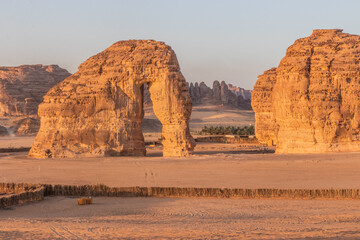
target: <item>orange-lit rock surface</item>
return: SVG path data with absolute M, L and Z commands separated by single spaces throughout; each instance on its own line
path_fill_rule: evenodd
M 141 129 L 141 125 L 143 117 L 143 85 L 147 83 L 153 104 L 153 111 L 162 124 L 163 146 L 163 156 L 187 156 L 194 147 L 195 143 L 189 131 L 189 120 L 192 108 L 192 104 L 187 85 L 182 74 L 174 51 L 162 42 L 150 40 L 130 40 L 117 42 L 102 52 L 90 58 L 79 66 L 79 71 L 52 88 L 44 97 L 44 101 L 39 107 L 38 113 L 41 119 L 40 129 L 29 154 L 30 157 L 42 158 L 49 157 L 100 156 L 123 155 L 145 155 L 144 139 Z
M 70 74 L 67 70 L 63 69 L 56 65 L 25 65 L 17 67 L 0 67 L 0 117 L 37 115 L 38 105 L 43 101 L 42 97 L 46 94 L 49 89 L 70 75 Z
M 23 118 L 19 120 L 14 122 L 14 124 L 10 129 L 12 133 L 18 136 L 33 135 L 35 135 L 38 131 L 40 127 L 40 123 L 39 119 L 33 118 L 27 117 L 29 118 Z
M 273 87 L 276 82 L 276 68 L 272 68 L 272 69 L 265 71 L 264 74 L 260 75 L 254 87 L 252 94 L 252 107 L 255 112 L 255 126 L 256 136 L 260 143 L 270 145 L 276 144 L 278 131 L 279 127 L 276 122 L 274 114 L 272 107 L 272 93 Z
M 277 153 L 325 152 L 332 151 L 360 151 L 360 36 L 347 34 L 338 29 L 331 30 L 314 30 L 311 36 L 297 40 L 294 44 L 287 49 L 286 55 L 281 61 L 276 70 L 276 80 L 271 91 L 272 80 L 268 79 L 268 84 L 260 83 L 264 80 L 260 76 L 258 85 L 269 86 L 262 90 L 254 89 L 254 96 L 263 94 L 267 96 L 271 95 L 271 100 L 267 97 L 255 100 L 253 106 L 256 114 L 257 126 L 272 125 L 276 124 L 280 127 L 277 136 Z M 270 128 L 257 129 L 256 133 L 258 137 L 269 135 L 274 130 Z M 259 117 L 270 108 L 275 119 Z

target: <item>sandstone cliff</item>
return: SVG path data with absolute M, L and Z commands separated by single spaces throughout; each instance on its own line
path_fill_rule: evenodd
M 265 81 L 261 76 L 256 86 L 265 86 L 265 90 L 261 88 L 254 89 L 254 96 L 264 94 L 263 100 L 255 96 L 253 103 L 257 121 L 256 126 L 275 125 L 279 126 L 277 137 L 277 152 L 281 153 L 290 152 L 296 153 L 311 152 L 344 151 L 360 151 L 360 36 L 343 33 L 342 30 L 333 29 L 331 30 L 314 30 L 311 36 L 297 40 L 294 44 L 287 49 L 286 55 L 281 61 L 276 70 L 276 81 L 270 77 Z M 268 135 L 270 140 L 274 129 L 266 128 L 260 128 L 256 130 L 258 138 Z M 274 119 L 273 121 L 270 113 L 268 118 L 260 117 L 271 109 Z M 265 132 L 270 130 L 270 134 Z
M 70 75 L 69 72 L 56 65 L 25 65 L 17 67 L 0 67 L 0 117 L 37 115 L 38 106 L 42 101 L 43 95 L 47 93 L 49 89 Z
M 223 80 L 220 84 L 219 81 L 214 81 L 212 89 L 203 82 L 194 84 L 190 83 L 189 87 L 190 95 L 194 105 L 220 105 L 231 106 L 236 108 L 245 109 L 251 109 L 251 91 L 231 85 L 232 84 L 226 84 Z
M 189 133 L 189 120 L 192 108 L 192 104 L 187 85 L 182 74 L 174 51 L 162 42 L 158 42 L 151 40 L 131 40 L 117 42 L 110 47 L 81 64 L 78 71 L 51 89 L 44 97 L 44 101 L 39 107 L 38 113 L 41 119 L 41 127 L 28 156 L 37 158 L 52 157 L 96 156 L 123 155 L 145 155 L 145 146 L 141 126 L 143 115 L 143 98 L 144 84 L 147 83 L 155 114 L 162 124 L 163 146 L 163 156 L 187 156 L 195 146 L 195 142 Z
M 272 69 L 265 71 L 264 74 L 260 75 L 254 87 L 252 94 L 252 107 L 255 112 L 255 133 L 257 138 L 259 142 L 263 144 L 272 145 L 276 144 L 279 127 L 276 122 L 274 114 L 272 107 L 272 93 L 273 87 L 276 82 L 276 68 L 272 68 Z
M 0 136 L 8 136 L 9 134 L 9 133 L 6 127 L 0 125 Z
M 29 118 L 25 118 L 15 121 L 12 127 L 10 127 L 10 131 L 14 134 L 19 136 L 30 135 L 34 135 L 38 132 L 40 127 L 40 123 L 39 119 L 33 118 L 27 117 Z
M 220 85 L 219 81 L 214 81 L 212 89 L 203 82 L 199 83 L 192 83 L 188 84 L 190 95 L 193 105 L 222 105 L 229 106 L 241 109 L 251 109 L 251 90 L 246 90 L 242 88 L 235 86 L 231 84 L 227 84 L 223 81 Z M 144 104 L 148 106 L 152 106 L 152 103 L 148 89 L 145 84 L 144 93 Z

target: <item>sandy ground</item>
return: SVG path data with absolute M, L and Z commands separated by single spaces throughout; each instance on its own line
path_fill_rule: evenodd
M 256 148 L 247 148 L 234 144 L 213 144 L 203 143 L 197 145 L 194 155 L 188 158 L 163 158 L 159 147 L 149 149 L 149 157 L 117 157 L 95 158 L 61 159 L 35 159 L 27 158 L 26 153 L 0 153 L 0 182 L 16 182 L 60 184 L 97 184 L 101 183 L 110 186 L 140 186 L 187 187 L 218 187 L 243 188 L 360 188 L 360 153 L 302 154 L 262 154 L 256 153 Z
M 95 198 L 93 205 L 77 206 L 75 198 L 57 197 L 48 197 L 44 201 L 18 206 L 5 210 L 0 210 L 0 239 L 166 239 L 170 238 L 181 239 L 330 239 L 360 239 L 360 202 L 355 200 L 250 200 L 228 199 L 200 199 L 178 198 Z
M 223 106 L 218 106 L 211 105 L 207 106 L 193 106 L 192 112 L 190 120 L 190 131 L 195 132 L 199 131 L 205 126 L 246 126 L 255 124 L 255 116 L 253 110 L 240 110 L 240 109 Z M 152 107 L 145 107 L 144 122 L 142 127 L 144 133 L 151 132 L 161 132 L 161 124 L 153 112 Z
M 16 206 L 6 209 L 0 210 L 0 239 L 191 239 L 360 239 L 360 201 L 354 200 L 280 200 L 195 198 L 95 198 L 93 205 L 77 206 L 75 198 L 65 197 L 47 197 L 44 201 Z M 148 186 L 256 188 L 360 188 L 360 153 L 302 154 L 282 154 L 262 153 L 264 148 L 254 145 L 199 143 L 196 148 L 193 156 L 186 158 L 161 158 L 161 147 L 148 147 L 148 157 L 123 157 L 60 159 L 29 159 L 26 152 L 12 153 L 0 153 L 0 182 L 16 182 L 62 184 L 105 184 L 109 186 Z M 224 112 L 210 107 L 196 109 L 193 113 L 191 123 L 192 130 L 200 130 L 203 125 L 248 125 L 253 123 L 253 115 L 251 111 L 241 114 L 228 110 Z M 0 138 L 0 148 L 13 147 L 30 147 L 34 137 Z M 155 122 L 150 120 L 146 124 L 145 139 L 152 141 L 160 136 L 159 132 L 152 131 L 160 126 Z
M 10 136 L 8 137 L 0 137 L 0 148 L 16 148 L 27 147 L 31 147 L 32 144 L 35 138 L 35 136 L 22 136 L 20 137 Z

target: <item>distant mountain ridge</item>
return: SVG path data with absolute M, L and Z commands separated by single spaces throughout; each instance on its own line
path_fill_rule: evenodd
M 207 86 L 204 82 L 198 83 L 197 82 L 189 84 L 189 89 L 190 95 L 193 101 L 193 105 L 219 105 L 230 106 L 235 107 L 241 109 L 251 109 L 251 90 L 246 90 L 243 88 L 238 87 L 231 84 L 226 84 L 225 81 L 220 82 L 216 80 L 213 83 L 213 87 L 211 88 Z
M 192 83 L 188 83 L 189 91 L 193 104 L 193 106 L 206 105 L 218 105 L 229 106 L 241 109 L 248 110 L 252 109 L 251 104 L 251 94 L 252 90 L 247 90 L 243 88 L 238 87 L 231 84 L 226 84 L 225 81 L 220 82 L 216 80 L 213 83 L 213 88 L 208 87 L 204 82 L 198 83 L 199 82 Z M 144 88 L 144 105 L 149 106 L 153 104 L 150 98 L 150 94 L 148 90 L 148 87 L 145 83 Z

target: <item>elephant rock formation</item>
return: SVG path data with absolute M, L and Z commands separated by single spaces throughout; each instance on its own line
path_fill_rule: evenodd
M 98 156 L 141 155 L 146 155 L 144 140 L 141 128 L 143 116 L 143 98 L 144 84 L 147 83 L 153 104 L 153 111 L 163 125 L 162 130 L 163 156 L 188 156 L 196 144 L 189 131 L 189 120 L 192 108 L 192 104 L 187 85 L 182 74 L 174 51 L 162 42 L 151 40 L 130 40 L 117 42 L 102 52 L 90 58 L 79 66 L 79 70 L 51 89 L 44 97 L 44 102 L 40 104 L 38 113 L 41 120 L 40 129 L 29 154 L 30 157 L 42 158 L 51 157 Z

